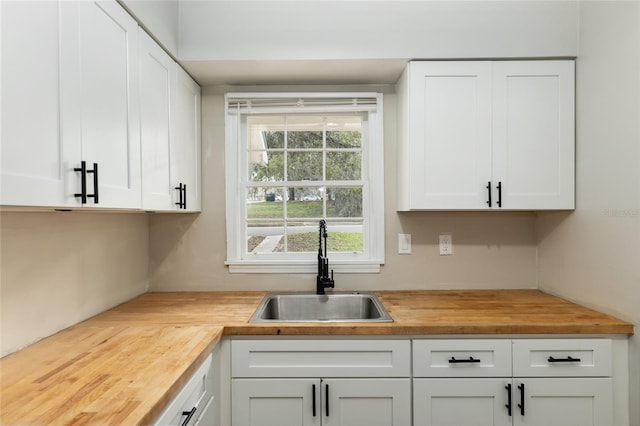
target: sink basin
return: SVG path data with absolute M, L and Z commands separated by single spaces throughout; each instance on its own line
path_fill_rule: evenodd
M 375 294 L 371 293 L 335 293 L 324 295 L 293 293 L 287 294 L 267 294 L 262 301 L 250 319 L 250 323 L 281 322 L 392 322 L 393 320 Z

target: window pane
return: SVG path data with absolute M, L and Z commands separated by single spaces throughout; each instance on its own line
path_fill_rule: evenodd
M 326 159 L 327 163 L 326 176 L 326 180 L 357 180 L 361 179 L 361 161 L 362 153 L 359 151 L 354 152 L 346 151 L 334 151 L 326 153 Z
M 354 116 L 352 117 L 327 117 L 326 122 L 326 144 L 327 148 L 360 148 L 362 145 L 362 118 L 359 116 Z
M 250 151 L 248 154 L 248 159 L 249 163 L 248 168 L 248 179 L 253 182 L 284 181 L 284 152 L 262 151 Z
M 363 224 L 361 220 L 359 221 L 348 221 L 338 222 L 332 221 L 328 222 L 327 227 L 328 234 L 327 241 L 327 250 L 330 252 L 342 252 L 359 253 L 363 252 Z
M 288 189 L 287 216 L 289 218 L 323 218 L 323 208 L 322 191 L 318 188 L 293 187 Z
M 283 188 L 266 187 L 259 187 L 255 188 L 248 188 L 246 200 L 247 200 L 247 218 L 250 219 L 273 218 L 283 219 L 284 215 L 283 198 L 284 193 L 285 193 Z
M 322 117 L 296 116 L 288 116 L 287 121 L 287 145 L 289 149 L 308 149 L 313 148 L 318 149 L 323 147 L 322 138 L 324 121 Z
M 247 253 L 264 253 L 283 252 L 283 247 L 284 225 L 282 220 L 278 221 L 247 221 Z
M 295 222 L 289 222 L 287 229 L 287 252 L 317 252 L 318 248 L 318 221 L 297 221 Z
M 287 152 L 287 165 L 288 181 L 296 181 L 309 180 L 314 181 L 322 179 L 322 152 Z
M 362 200 L 362 187 L 356 187 L 354 188 L 327 188 L 327 217 L 354 218 L 363 217 Z
M 248 150 L 282 149 L 284 146 L 284 138 L 285 120 L 283 116 L 256 116 L 247 118 L 248 130 Z

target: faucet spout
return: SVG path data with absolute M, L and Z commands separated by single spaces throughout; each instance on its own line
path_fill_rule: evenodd
M 325 288 L 334 288 L 335 284 L 333 277 L 333 270 L 331 270 L 331 275 L 329 278 L 329 261 L 327 255 L 327 238 L 328 236 L 326 228 L 326 220 L 320 220 L 319 225 L 319 245 L 317 259 L 318 257 L 318 270 L 316 282 L 317 285 L 316 290 L 316 294 L 325 295 Z M 324 244 L 324 251 L 323 248 L 323 242 Z

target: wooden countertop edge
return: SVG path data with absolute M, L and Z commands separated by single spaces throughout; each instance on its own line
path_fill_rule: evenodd
M 168 388 L 160 399 L 154 403 L 153 407 L 143 416 L 137 424 L 142 425 L 148 425 L 153 423 L 160 415 L 166 407 L 177 394 L 214 349 L 221 339 L 224 331 L 223 327 L 219 327 L 220 329 L 215 336 L 202 350 L 187 367 L 178 379 Z

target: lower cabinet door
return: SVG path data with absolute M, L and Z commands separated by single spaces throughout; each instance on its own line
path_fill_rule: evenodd
M 464 379 L 448 378 L 444 379 L 414 379 L 413 384 L 414 426 L 460 426 L 464 425 L 483 426 L 511 426 L 512 418 L 509 414 L 509 387 L 512 379 L 500 378 Z M 511 414 L 515 413 L 513 406 Z M 515 392 L 512 399 L 515 401 Z
M 375 426 L 411 426 L 411 379 L 381 379 L 322 379 L 322 404 L 323 426 L 356 426 L 360 425 Z
M 320 379 L 232 379 L 232 426 L 296 426 L 321 425 L 320 388 Z
M 513 420 L 513 424 L 517 426 L 608 426 L 613 425 L 612 399 L 612 378 L 528 378 L 526 379 L 514 379 L 513 397 L 515 406 Z M 524 410 L 518 404 L 522 406 L 524 401 Z

